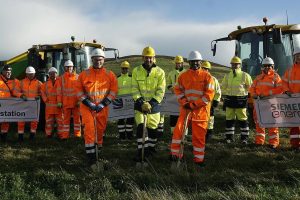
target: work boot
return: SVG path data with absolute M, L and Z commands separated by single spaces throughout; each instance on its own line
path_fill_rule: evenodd
M 25 135 L 21 134 L 18 134 L 18 141 L 19 143 L 23 143 L 24 141 L 24 137 L 23 136 Z
M 2 133 L 1 136 L 1 141 L 4 143 L 6 143 L 7 133 Z
M 247 145 L 248 143 L 248 136 L 246 135 L 241 135 L 241 142 L 243 145 Z
M 133 138 L 133 133 L 132 132 L 128 132 L 127 134 L 127 138 L 128 140 L 132 140 Z
M 206 141 L 210 140 L 212 136 L 213 132 L 213 129 L 208 129 L 206 135 Z
M 96 153 L 88 153 L 87 155 L 86 153 L 88 160 L 88 165 L 91 166 L 95 164 L 96 164 L 97 160 L 96 159 Z
M 120 133 L 119 134 L 119 139 L 121 140 L 125 140 L 126 138 L 126 133 L 124 132 Z
M 225 143 L 230 144 L 233 142 L 233 135 L 229 134 L 227 134 L 225 139 Z
M 178 161 L 178 157 L 174 155 L 169 155 L 169 160 L 173 162 L 174 162 Z
M 148 152 L 147 156 L 154 156 L 157 152 L 155 148 L 156 147 L 148 147 L 148 149 L 147 154 Z
M 136 162 L 141 162 L 142 161 L 142 157 L 141 153 L 142 155 L 142 150 L 140 149 L 138 149 L 137 153 L 133 160 Z
M 242 145 L 247 145 L 248 144 L 248 140 L 246 139 L 245 139 L 241 141 Z
M 35 133 L 30 133 L 29 138 L 30 140 L 34 140 L 35 136 Z
M 195 162 L 195 165 L 199 167 L 205 167 L 206 166 L 204 162 Z

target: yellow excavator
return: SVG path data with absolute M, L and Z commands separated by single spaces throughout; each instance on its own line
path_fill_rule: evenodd
M 234 54 L 242 59 L 242 70 L 248 73 L 253 77 L 254 77 L 261 73 L 262 61 L 266 56 L 270 57 L 274 60 L 275 64 L 275 68 L 281 76 L 288 67 L 292 66 L 293 62 L 293 50 L 298 47 L 300 47 L 300 24 L 282 25 L 277 25 L 275 24 L 267 25 L 268 20 L 265 16 L 263 19 L 264 25 L 254 26 L 242 28 L 241 26 L 238 26 L 236 30 L 230 33 L 227 37 L 216 39 L 211 42 L 211 49 L 214 56 L 216 55 L 217 43 L 221 41 L 235 41 L 235 52 Z
M 114 48 L 108 48 L 94 40 L 93 42 L 75 42 L 75 37 L 71 36 L 72 42 L 67 43 L 53 44 L 34 45 L 27 51 L 17 56 L 5 61 L 2 61 L 2 64 L 8 64 L 12 66 L 12 73 L 15 78 L 22 79 L 25 75 L 25 70 L 27 66 L 33 66 L 36 70 L 36 76 L 40 81 L 45 82 L 47 77 L 47 72 L 50 67 L 54 67 L 58 69 L 59 74 L 63 74 L 63 65 L 66 60 L 72 60 L 74 64 L 76 72 L 79 73 L 84 70 L 88 68 L 91 64 L 91 60 L 90 55 L 92 51 L 96 48 L 102 48 L 105 52 L 112 51 L 114 59 L 116 59 L 119 57 L 119 53 L 118 49 Z
M 5 61 L 0 61 L 0 67 L 8 63 L 12 68 L 12 73 L 14 78 L 21 79 L 25 77 L 25 71 L 28 66 L 33 66 L 36 70 L 36 76 L 40 81 L 45 82 L 47 78 L 48 69 L 52 67 L 57 68 L 59 75 L 64 73 L 63 65 L 66 60 L 72 60 L 74 64 L 74 67 L 77 73 L 79 73 L 87 68 L 92 65 L 91 60 L 91 52 L 96 48 L 100 48 L 106 52 L 106 56 L 111 54 L 107 51 L 113 52 L 111 58 L 105 58 L 108 59 L 115 59 L 119 58 L 119 53 L 118 49 L 114 48 L 108 48 L 94 40 L 91 42 L 75 42 L 75 38 L 73 35 L 71 38 L 72 41 L 68 43 L 52 44 L 34 45 L 27 51 L 17 56 Z M 39 123 L 39 130 L 43 130 L 45 125 L 44 120 L 45 104 L 41 102 L 40 118 Z
M 267 25 L 268 20 L 265 16 L 263 19 L 264 25 L 254 26 L 242 28 L 241 26 L 238 26 L 236 30 L 228 34 L 228 36 L 211 41 L 211 48 L 214 57 L 216 55 L 217 47 L 217 43 L 223 41 L 235 41 L 235 52 L 232 54 L 241 58 L 242 62 L 242 70 L 248 73 L 254 78 L 261 73 L 262 62 L 265 57 L 271 57 L 274 61 L 275 65 L 274 67 L 278 74 L 282 76 L 287 68 L 293 65 L 293 55 L 294 49 L 300 47 L 300 24 L 282 25 L 277 25 L 275 24 Z M 253 101 L 249 97 L 248 105 L 251 118 L 252 116 Z

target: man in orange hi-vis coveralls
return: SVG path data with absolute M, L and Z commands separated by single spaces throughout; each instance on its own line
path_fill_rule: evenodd
M 48 70 L 49 75 L 49 79 L 44 83 L 43 84 L 41 89 L 42 97 L 42 98 L 46 105 L 45 112 L 45 122 L 46 120 L 45 127 L 45 132 L 47 137 L 50 138 L 53 136 L 52 133 L 54 128 L 55 122 L 57 125 L 57 131 L 61 130 L 62 122 L 62 116 L 61 109 L 57 107 L 57 76 L 58 72 L 56 68 L 52 67 Z
M 105 56 L 103 50 L 98 48 L 93 50 L 91 55 L 93 66 L 86 70 L 81 73 L 80 74 L 76 85 L 77 89 L 77 95 L 83 103 L 80 106 L 80 111 L 82 116 L 82 120 L 84 127 L 84 134 L 86 154 L 88 158 L 89 164 L 92 165 L 97 162 L 96 157 L 96 147 L 102 147 L 103 140 L 103 136 L 107 123 L 109 110 L 108 106 L 116 96 L 118 88 L 118 85 L 116 75 L 112 71 L 108 70 L 103 67 Z M 96 132 L 98 141 L 96 141 Z
M 214 96 L 214 84 L 212 76 L 205 70 L 201 70 L 201 62 L 202 58 L 201 54 L 197 51 L 193 51 L 189 54 L 188 61 L 189 61 L 190 69 L 182 73 L 178 78 L 178 80 L 174 87 L 174 91 L 178 99 L 180 106 L 180 112 L 179 116 L 174 132 L 172 139 L 170 157 L 172 161 L 175 161 L 182 158 L 184 153 L 180 151 L 182 141 L 182 137 L 185 132 L 184 127 L 184 123 L 186 116 L 190 116 L 188 122 L 191 123 L 192 129 L 192 139 L 194 159 L 193 160 L 196 165 L 202 166 L 204 161 L 205 147 L 205 139 L 208 122 L 210 115 L 210 108 L 211 102 Z
M 41 93 L 41 89 L 42 83 L 38 80 L 36 79 L 35 75 L 36 71 L 35 70 L 32 66 L 28 66 L 25 72 L 27 77 L 20 81 L 20 89 L 21 95 L 20 97 L 25 101 L 29 98 L 34 98 L 38 100 L 40 97 Z M 38 121 L 31 121 L 30 124 L 30 135 L 29 140 L 33 140 L 36 133 L 37 128 L 38 124 Z M 19 122 L 18 123 L 18 127 L 19 141 L 22 142 L 23 140 L 24 131 L 25 127 L 25 122 L 21 121 Z
M 294 58 L 294 62 L 293 66 L 286 70 L 283 77 L 282 78 L 283 88 L 285 93 L 289 96 L 293 94 L 300 93 L 300 47 L 298 46 L 299 47 L 295 47 L 293 54 Z M 296 150 L 300 150 L 300 127 L 291 127 L 290 130 L 290 143 L 292 148 Z
M 256 99 L 282 93 L 283 91 L 282 82 L 280 76 L 275 72 L 274 67 L 274 62 L 272 58 L 268 57 L 266 57 L 262 62 L 263 67 L 262 70 L 262 74 L 258 75 L 256 78 L 253 82 L 249 90 L 250 94 L 253 99 Z M 255 144 L 259 145 L 263 145 L 265 141 L 265 128 L 260 127 L 258 122 L 257 120 L 256 111 L 254 108 L 253 115 L 253 116 L 256 127 Z M 270 128 L 268 128 L 269 134 L 269 147 L 273 149 L 277 148 L 279 144 L 279 132 L 278 128 L 274 127 Z
M 19 83 L 20 82 L 16 79 L 11 78 L 12 74 L 12 69 L 9 65 L 5 65 L 2 70 L 0 77 L 0 98 L 2 99 L 14 97 L 18 97 L 20 96 L 18 88 Z M 7 122 L 2 122 L 1 125 L 1 140 L 2 142 L 6 142 L 6 139 L 9 128 L 9 123 Z
M 81 132 L 80 113 L 79 108 L 80 102 L 77 97 L 76 90 L 76 84 L 78 77 L 78 75 L 74 72 L 73 68 L 74 68 L 73 62 L 71 60 L 67 60 L 64 64 L 64 74 L 58 78 L 57 89 L 57 106 L 62 108 L 63 125 L 61 130 L 59 130 L 59 135 L 61 139 L 65 139 L 69 138 L 70 129 L 70 125 L 71 115 L 73 115 L 74 131 L 74 136 L 77 137 L 81 137 Z

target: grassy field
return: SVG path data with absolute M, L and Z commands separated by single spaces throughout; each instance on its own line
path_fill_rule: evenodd
M 206 147 L 206 166 L 200 168 L 192 163 L 192 149 L 190 135 L 185 150 L 185 160 L 179 170 L 170 169 L 172 163 L 168 161 L 169 145 L 171 138 L 167 117 L 165 124 L 165 132 L 158 145 L 158 153 L 151 159 L 148 167 L 144 169 L 136 169 L 134 159 L 136 148 L 136 141 L 118 141 L 117 124 L 111 121 L 108 125 L 101 155 L 105 170 L 97 172 L 93 172 L 86 163 L 84 144 L 83 139 L 70 138 L 66 141 L 60 141 L 56 138 L 48 139 L 40 131 L 35 141 L 29 141 L 27 136 L 24 143 L 20 146 L 17 142 L 16 130 L 12 130 L 9 135 L 7 144 L 0 144 L 0 200 L 31 199 L 144 199 L 248 199 L 300 199 L 300 153 L 289 149 L 287 130 L 281 130 L 280 148 L 276 151 L 272 151 L 265 146 L 256 147 L 250 143 L 247 147 L 240 145 L 239 134 L 236 135 L 236 142 L 229 145 L 223 144 L 224 114 L 220 106 L 216 111 L 215 134 Z M 222 77 L 222 68 L 213 72 L 218 76 Z M 112 63 L 108 64 L 112 69 L 117 68 L 119 64 Z M 253 141 L 253 124 L 251 130 L 251 138 Z M 164 66 L 173 67 L 165 61 Z M 136 64 L 141 60 L 136 59 Z M 162 62 L 158 65 L 163 66 Z

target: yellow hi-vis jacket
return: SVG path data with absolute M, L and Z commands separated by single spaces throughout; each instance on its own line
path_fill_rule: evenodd
M 179 75 L 187 70 L 185 69 L 184 69 L 181 71 L 175 69 L 170 72 L 169 73 L 166 80 L 167 88 L 170 89 L 174 87 L 177 81 Z
M 131 88 L 132 76 L 127 73 L 128 74 L 123 74 L 119 75 L 117 79 L 118 83 L 118 95 L 131 94 Z
M 221 88 L 223 95 L 232 96 L 244 96 L 248 95 L 248 91 L 250 87 L 252 84 L 252 80 L 251 76 L 247 73 L 240 70 L 242 69 L 239 68 L 235 70 L 236 72 L 236 76 L 234 76 L 232 69 L 229 73 L 225 75 L 221 84 Z
M 132 88 L 131 90 L 134 101 L 136 101 L 141 98 L 145 101 L 149 101 L 152 99 L 156 100 L 159 104 L 162 101 L 165 93 L 166 82 L 165 78 L 165 74 L 164 70 L 154 64 L 151 68 L 149 72 L 141 65 L 133 69 L 132 74 Z
M 221 90 L 219 82 L 214 76 L 212 76 L 214 83 L 214 88 L 215 92 L 213 100 L 217 101 L 219 102 L 221 98 Z

